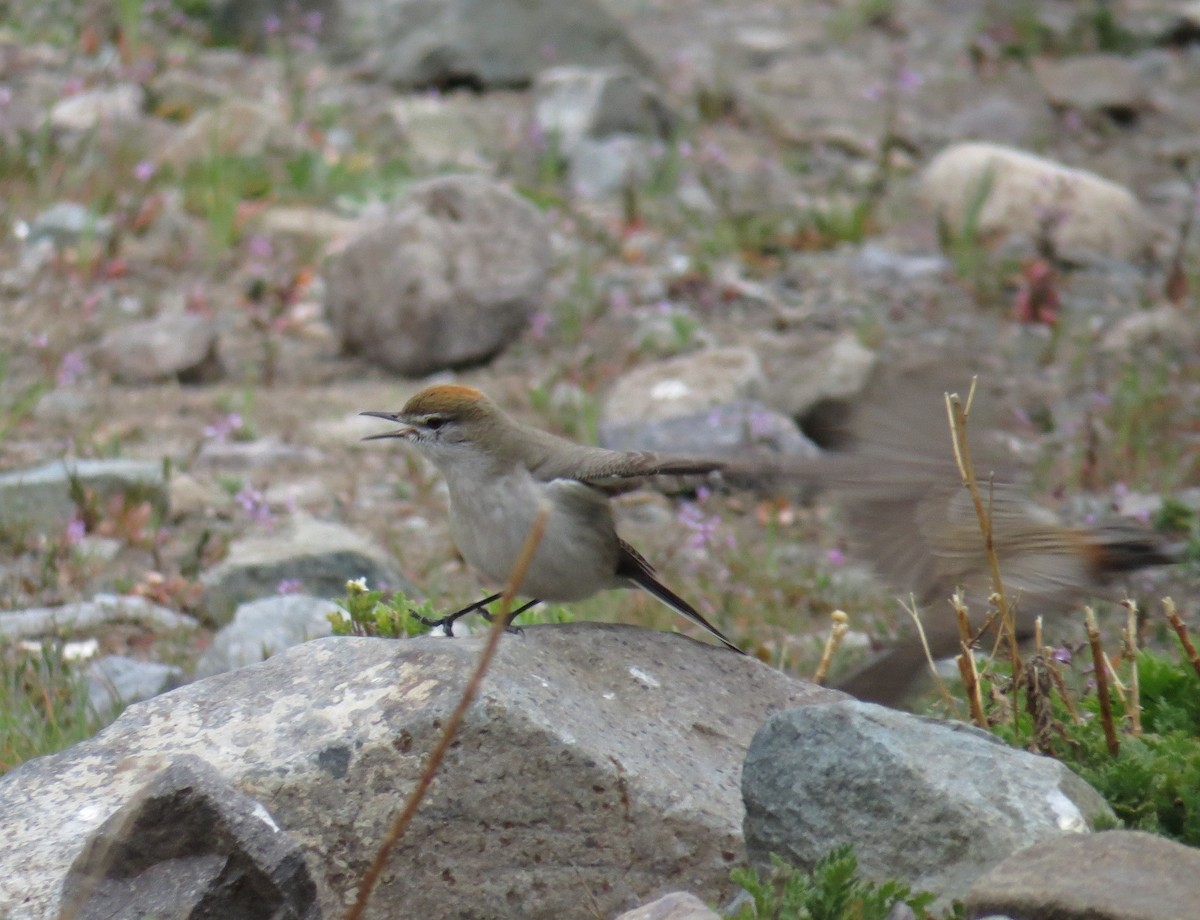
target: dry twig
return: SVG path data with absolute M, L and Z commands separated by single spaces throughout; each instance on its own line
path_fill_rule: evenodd
M 1094 664 L 1094 669 L 1100 712 L 1100 717 L 1109 753 L 1115 757 L 1119 752 L 1119 743 L 1113 721 L 1111 701 L 1108 688 L 1108 665 L 1103 651 L 1095 614 L 1091 607 L 1084 607 L 1086 629 Z
M 1200 676 L 1200 655 L 1191 640 L 1186 626 L 1178 614 L 1173 598 L 1165 596 L 1162 600 L 1166 617 L 1179 638 L 1185 653 L 1195 672 Z
M 508 624 L 508 616 L 518 588 L 543 537 L 548 514 L 544 507 L 536 517 L 511 573 L 501 600 L 498 614 L 494 616 L 484 648 L 455 708 L 447 719 L 442 735 L 430 753 L 428 763 L 403 809 L 397 816 L 360 883 L 355 902 L 345 916 L 345 920 L 360 920 L 392 850 L 403 836 L 430 786 L 478 690 L 494 656 Z
M 1140 696 L 1140 682 L 1137 655 L 1138 640 L 1137 635 L 1137 618 L 1138 610 L 1136 602 L 1127 598 L 1121 602 L 1127 610 L 1127 622 L 1124 637 L 1124 654 L 1130 660 L 1131 668 L 1129 683 L 1129 698 L 1127 702 L 1127 712 L 1130 724 L 1130 733 L 1136 737 L 1142 735 Z
M 973 641 L 968 614 L 961 590 L 957 590 L 951 599 L 951 603 L 955 611 L 959 628 L 961 652 L 955 659 L 962 678 L 972 719 L 979 727 L 985 729 L 989 727 L 984 713 L 978 672 L 976 666 L 973 649 Z
M 821 659 L 811 681 L 819 685 L 824 685 L 832 659 L 848 630 L 849 616 L 841 609 L 831 612 L 832 627 L 827 637 Z

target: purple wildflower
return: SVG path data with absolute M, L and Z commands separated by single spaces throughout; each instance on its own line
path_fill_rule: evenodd
M 75 383 L 84 373 L 87 367 L 79 350 L 72 350 L 63 356 L 56 375 L 56 384 L 61 387 L 69 386 Z

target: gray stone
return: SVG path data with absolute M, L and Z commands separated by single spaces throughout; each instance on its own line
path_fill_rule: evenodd
M 666 137 L 670 134 L 672 117 L 653 84 L 628 67 L 593 68 L 555 67 L 540 73 L 535 84 L 534 119 L 541 132 L 553 139 L 559 152 L 569 159 L 583 140 L 605 138 L 615 134 Z
M 485 87 L 526 86 L 549 62 L 589 66 L 628 65 L 645 74 L 653 73 L 652 63 L 600 1 L 589 0 L 564 3 L 550 0 L 372 0 L 342 5 L 334 43 L 336 54 L 353 60 L 365 72 L 401 86 L 446 86 L 469 85 Z
M 751 745 L 742 777 L 746 808 L 745 836 L 751 861 L 766 863 L 773 852 L 800 868 L 811 869 L 818 859 L 836 845 L 853 843 L 864 876 L 875 879 L 900 878 L 917 890 L 935 891 L 943 901 L 963 897 L 976 878 L 1012 853 L 1050 837 L 1088 832 L 1095 818 L 1112 814 L 1098 793 L 1058 761 L 1010 748 L 994 737 L 968 725 L 918 717 L 853 700 L 776 714 L 761 728 Z
M 612 421 L 602 423 L 598 434 L 601 446 L 617 450 L 644 450 L 669 453 L 725 457 L 743 456 L 748 450 L 788 456 L 817 456 L 818 448 L 802 434 L 791 419 L 754 402 L 738 402 L 719 406 L 697 413 L 665 419 L 622 424 Z
M 281 595 L 244 603 L 237 608 L 232 621 L 221 628 L 214 637 L 211 645 L 198 660 L 195 672 L 197 678 L 206 677 L 262 661 L 285 649 L 313 639 L 331 635 L 331 624 L 327 616 L 338 608 L 329 600 L 305 595 Z
M 923 170 L 920 181 L 921 193 L 944 228 L 954 235 L 964 233 L 967 217 L 982 189 L 988 192 L 974 222 L 976 233 L 981 243 L 997 245 L 1007 238 L 1020 237 L 1033 241 L 1046 232 L 1056 251 L 1063 259 L 1085 263 L 1104 257 L 1135 261 L 1145 256 L 1153 240 L 1153 225 L 1140 203 L 1128 189 L 1097 175 L 1001 145 L 972 142 L 956 144 L 940 152 Z M 1055 217 L 1046 227 L 1049 215 Z
M 1052 106 L 1076 109 L 1082 112 L 1132 113 L 1146 106 L 1147 98 L 1136 67 L 1127 58 L 1113 54 L 1073 55 L 1060 59 L 1039 56 L 1033 62 L 1034 73 L 1047 99 Z
M 713 911 L 701 900 L 692 894 L 684 892 L 673 892 L 644 905 L 621 914 L 615 920 L 720 920 L 721 916 Z
M 197 472 L 244 473 L 266 469 L 276 472 L 292 467 L 304 467 L 319 461 L 322 455 L 320 451 L 303 444 L 289 444 L 273 434 L 249 441 L 213 440 L 206 441 L 197 456 L 191 470 Z
M 1178 920 L 1195 915 L 1200 896 L 1200 850 L 1149 833 L 1113 830 L 1092 835 L 1055 838 L 1017 852 L 978 879 L 967 894 L 966 906 L 969 917 L 991 912 L 1019 917 L 1052 917 L 1056 920 Z
M 86 672 L 89 702 L 95 713 L 106 714 L 118 707 L 148 699 L 164 691 L 182 676 L 181 669 L 158 662 L 138 660 L 123 656 L 109 655 L 90 663 Z
M 263 804 L 231 786 L 212 766 L 199 757 L 187 753 L 173 758 L 159 770 L 91 835 L 68 872 L 62 896 L 62 918 L 151 917 L 161 920 L 218 917 L 258 920 L 318 920 L 317 892 L 297 840 L 281 830 Z
M 70 459 L 53 461 L 42 466 L 0 474 L 0 527 L 9 530 L 27 528 L 36 533 L 56 532 L 66 526 L 78 512 L 71 491 L 71 479 L 75 478 L 85 491 L 91 491 L 102 502 L 113 496 L 125 495 L 135 499 L 148 500 L 164 513 L 167 506 L 167 492 L 162 463 L 128 459 Z
M 641 138 L 628 135 L 614 135 L 601 139 L 582 138 L 574 147 L 568 163 L 568 180 L 573 193 L 584 198 L 599 199 L 610 196 L 632 185 L 636 186 L 647 179 L 655 156 L 651 143 Z
M 81 133 L 95 130 L 99 128 L 126 129 L 139 122 L 145 102 L 145 90 L 138 84 L 119 84 L 114 86 L 87 90 L 64 98 L 57 102 L 49 112 L 48 121 L 50 127 L 57 131 Z
M 701 350 L 633 368 L 614 383 L 605 399 L 602 420 L 605 425 L 626 425 L 694 416 L 724 405 L 760 398 L 766 384 L 759 360 L 752 350 L 736 347 Z
M 754 350 L 762 364 L 765 382 L 763 402 L 784 415 L 798 420 L 820 403 L 831 400 L 849 400 L 861 394 L 866 387 L 878 360 L 875 353 L 861 345 L 854 334 L 826 335 L 812 333 L 803 335 L 762 332 L 748 339 L 746 344 Z
M 386 584 L 391 589 L 412 593 L 412 589 L 399 573 L 385 551 L 358 533 L 340 524 L 316 520 L 306 515 L 296 514 L 280 529 L 269 534 L 245 537 L 232 543 L 225 560 L 202 575 L 205 615 L 217 624 L 229 622 L 239 603 L 275 594 L 283 580 L 298 580 L 305 591 L 314 596 L 339 597 L 344 594 L 346 580 L 364 577 L 371 588 Z
M 186 169 L 189 164 L 205 160 L 215 155 L 250 157 L 260 156 L 272 149 L 287 149 L 295 140 L 279 107 L 272 107 L 236 98 L 232 98 L 199 113 L 178 132 L 155 156 L 160 165 L 168 165 L 179 171 Z
M 103 337 L 93 353 L 94 363 L 121 383 L 144 384 L 175 380 L 190 384 L 213 382 L 223 376 L 223 368 L 217 350 L 217 324 L 212 318 L 194 314 L 183 313 L 158 317 L 133 323 L 114 330 Z
M 85 206 L 74 202 L 64 201 L 54 204 L 37 215 L 31 223 L 26 241 L 27 247 L 34 248 L 42 241 L 50 241 L 57 249 L 72 246 L 84 241 L 89 241 L 100 248 L 112 234 L 112 221 L 108 218 L 95 215 Z
M 673 634 L 622 625 L 577 624 L 532 627 L 501 639 L 499 651 L 426 802 L 393 852 L 371 903 L 370 917 L 581 917 L 581 890 L 598 915 L 608 917 L 683 886 L 714 902 L 734 893 L 728 870 L 742 858 L 740 769 L 754 726 L 780 708 L 838 699 L 840 695 L 797 681 L 749 657 Z M 0 779 L 0 811 L 6 820 L 0 841 L 0 912 L 38 920 L 60 916 L 62 880 L 96 829 L 172 761 L 191 753 L 208 761 L 228 786 L 253 798 L 303 850 L 324 916 L 340 916 L 393 818 L 416 783 L 482 647 L 482 638 L 385 640 L 328 637 L 286 651 L 265 662 L 195 683 L 131 707 L 101 735 L 60 754 L 31 761 Z
M 453 174 L 417 184 L 384 221 L 366 229 L 329 262 L 326 307 L 345 351 L 359 353 L 397 373 L 415 377 L 490 359 L 523 328 L 529 315 L 540 305 L 550 263 L 550 239 L 547 221 L 531 204 L 490 179 Z
M 12 639 L 75 633 L 92 629 L 109 623 L 129 621 L 148 624 L 160 630 L 195 629 L 198 623 L 190 617 L 177 613 L 139 596 L 126 596 L 99 594 L 90 600 L 53 607 L 28 608 L 23 610 L 0 612 L 0 637 Z

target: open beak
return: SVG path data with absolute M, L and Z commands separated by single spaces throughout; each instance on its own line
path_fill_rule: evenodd
M 416 429 L 411 426 L 407 426 L 398 430 L 369 436 L 362 438 L 363 441 L 380 439 L 397 438 L 406 438 L 416 433 Z M 362 416 L 366 416 L 380 418 L 392 422 L 398 422 L 400 418 L 398 413 L 377 411 L 365 411 L 358 413 Z

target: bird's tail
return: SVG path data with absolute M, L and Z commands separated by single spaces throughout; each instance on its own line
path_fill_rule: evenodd
M 618 575 L 625 577 L 675 611 L 701 626 L 731 649 L 741 654 L 746 653 L 732 642 L 705 618 L 701 613 L 659 581 L 649 563 L 633 548 L 621 541 L 622 554 L 618 564 Z

